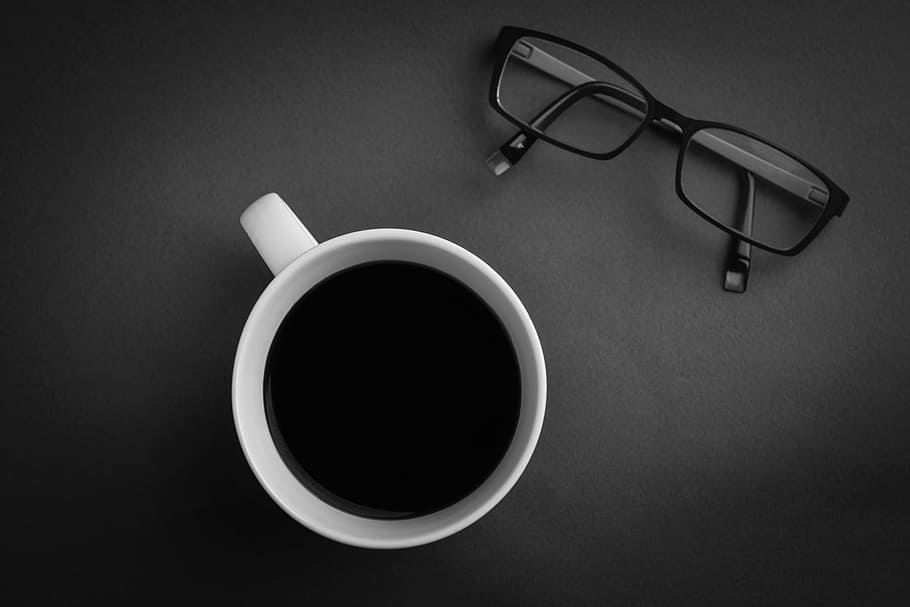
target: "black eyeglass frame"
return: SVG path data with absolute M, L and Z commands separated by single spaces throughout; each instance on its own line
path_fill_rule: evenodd
M 795 154 L 764 138 L 744 129 L 726 123 L 694 119 L 684 115 L 656 99 L 642 84 L 624 69 L 602 55 L 578 44 L 546 33 L 512 26 L 503 26 L 496 40 L 494 50 L 496 57 L 489 93 L 489 102 L 495 111 L 519 128 L 526 136 L 545 141 L 560 148 L 583 156 L 601 160 L 609 160 L 619 155 L 637 139 L 643 131 L 657 121 L 666 120 L 676 125 L 681 130 L 679 151 L 676 168 L 676 193 L 685 205 L 701 217 L 719 229 L 739 239 L 766 251 L 787 256 L 795 256 L 810 244 L 833 217 L 841 216 L 849 200 L 848 195 L 825 174 Z M 806 236 L 792 247 L 784 249 L 770 246 L 716 220 L 702 210 L 688 198 L 682 186 L 682 170 L 685 153 L 694 134 L 705 128 L 718 128 L 748 136 L 796 160 L 815 173 L 824 183 L 830 193 L 824 209 Z M 576 148 L 551 137 L 509 113 L 502 105 L 499 98 L 499 90 L 504 70 L 512 49 L 517 41 L 526 36 L 548 41 L 568 48 L 604 64 L 636 87 L 644 95 L 647 105 L 645 117 L 633 133 L 619 147 L 604 153 L 598 153 Z

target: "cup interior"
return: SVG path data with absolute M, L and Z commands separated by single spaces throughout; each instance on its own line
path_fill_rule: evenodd
M 236 429 L 247 460 L 262 485 L 285 511 L 307 527 L 327 537 L 353 545 L 376 548 L 398 548 L 428 543 L 450 535 L 473 523 L 499 502 L 515 483 L 528 463 L 540 433 L 544 416 L 546 385 L 544 361 L 539 339 L 530 318 L 517 296 L 499 275 L 475 255 L 444 239 L 415 231 L 392 229 L 377 229 L 347 234 L 322 243 L 303 254 L 276 276 L 257 301 L 244 328 L 235 360 L 233 382 L 233 406 Z M 510 445 L 496 469 L 478 488 L 455 504 L 427 515 L 395 520 L 367 518 L 344 511 L 324 502 L 298 481 L 279 454 L 268 429 L 263 392 L 266 359 L 273 338 L 286 314 L 301 296 L 324 279 L 349 267 L 374 261 L 400 261 L 418 263 L 443 271 L 471 288 L 497 314 L 510 336 L 519 363 L 522 393 L 518 423 Z

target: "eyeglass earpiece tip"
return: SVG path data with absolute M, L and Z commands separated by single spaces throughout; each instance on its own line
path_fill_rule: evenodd
M 748 270 L 729 269 L 725 271 L 724 284 L 724 290 L 729 292 L 738 293 L 745 293 L 748 279 Z
M 507 158 L 503 155 L 501 151 L 498 150 L 486 160 L 486 165 L 495 176 L 499 176 L 506 172 L 512 165 Z

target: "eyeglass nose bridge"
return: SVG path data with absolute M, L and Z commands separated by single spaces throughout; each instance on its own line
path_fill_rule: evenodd
M 659 101 L 655 101 L 655 106 L 653 112 L 653 117 L 652 121 L 664 128 L 679 133 L 683 133 L 694 120 L 665 105 Z

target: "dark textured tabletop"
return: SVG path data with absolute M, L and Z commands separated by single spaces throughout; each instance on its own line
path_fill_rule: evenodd
M 433 2 L 407 3 L 217 3 L 44 7 L 3 17 L 0 173 L 0 353 L 3 441 L 3 594 L 15 604 L 68 603 L 444 605 L 898 605 L 910 594 L 910 122 L 910 10 L 904 2 Z M 537 452 L 517 486 L 489 515 L 456 536 L 425 547 L 387 553 L 351 548 L 321 538 L 290 519 L 263 492 L 241 454 L 231 418 L 230 385 L 233 355 L 246 316 L 271 276 L 237 223 L 244 206 L 268 191 L 279 191 L 319 240 L 364 228 L 393 226 L 432 232 L 472 250 L 502 274 L 522 299 L 539 331 L 548 363 L 549 408 Z M 667 138 L 649 132 L 619 158 L 603 163 L 540 144 L 510 173 L 493 178 L 482 162 L 513 131 L 487 104 L 491 43 L 503 23 L 544 30 L 593 47 L 632 72 L 654 95 L 688 115 L 734 123 L 790 148 L 826 172 L 852 196 L 849 208 L 802 254 L 792 259 L 756 252 L 749 293 L 735 296 L 720 289 L 727 238 L 685 207 L 674 194 L 675 148 Z

